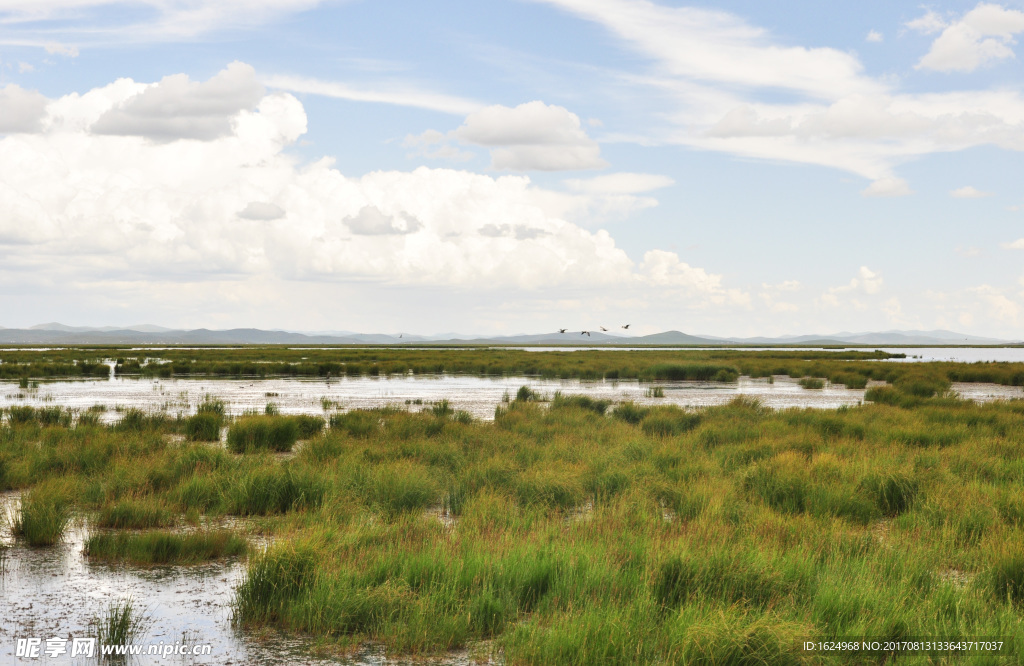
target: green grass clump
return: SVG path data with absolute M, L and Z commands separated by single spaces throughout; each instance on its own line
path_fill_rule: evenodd
M 286 452 L 291 450 L 299 436 L 299 428 L 297 423 L 293 418 L 278 416 L 246 416 L 232 423 L 228 430 L 227 441 L 228 449 L 235 453 L 247 453 L 259 451 L 267 451 Z
M 864 478 L 862 484 L 873 497 L 878 508 L 885 516 L 897 516 L 909 510 L 919 495 L 919 485 L 916 480 L 904 474 L 893 472 L 882 474 L 871 474 Z
M 123 532 L 103 532 L 89 536 L 85 546 L 85 554 L 89 559 L 141 565 L 191 564 L 244 555 L 249 547 L 246 539 L 233 532 L 225 530 L 214 530 L 183 533 L 163 531 L 151 531 L 139 533 Z
M 786 570 L 767 560 L 759 554 L 713 551 L 672 556 L 658 567 L 652 585 L 652 597 L 665 608 L 676 608 L 693 599 L 711 600 L 729 605 L 740 604 L 765 607 L 807 587 L 801 569 Z
M 250 559 L 246 578 L 237 589 L 234 604 L 235 610 L 234 621 L 243 626 L 253 626 L 258 624 L 278 622 L 285 619 L 294 603 L 308 593 L 314 583 L 318 567 L 319 554 L 317 547 L 307 544 L 279 544 Z
M 172 525 L 175 521 L 174 515 L 159 501 L 152 499 L 124 498 L 124 499 L 105 505 L 95 518 L 94 523 L 97 527 L 123 529 L 143 529 L 157 527 L 166 527 Z
M 1016 606 L 1024 606 L 1024 553 L 1019 552 L 998 555 L 990 571 L 991 586 L 996 598 L 1010 603 Z
M 650 411 L 650 408 L 641 406 L 631 401 L 627 401 L 616 406 L 612 414 L 615 418 L 634 425 L 639 424 Z
M 739 372 L 735 367 L 710 364 L 691 364 L 663 363 L 650 366 L 640 373 L 640 378 L 647 380 L 698 381 L 731 382 L 738 380 Z
M 528 386 L 523 385 L 518 389 L 515 400 L 518 402 L 524 402 L 537 401 L 541 400 L 542 396 Z
M 325 427 L 326 423 L 324 417 L 303 414 L 289 417 L 295 422 L 299 439 L 309 439 L 321 433 Z
M 211 414 L 222 418 L 226 416 L 226 404 L 223 400 L 207 395 L 202 402 L 197 407 L 197 414 Z
M 372 411 L 354 411 L 342 414 L 333 414 L 330 418 L 329 423 L 332 430 L 347 432 L 352 437 L 364 438 L 369 436 L 380 428 L 381 419 L 379 415 Z
M 12 425 L 18 425 L 37 424 L 44 427 L 58 426 L 67 428 L 71 423 L 73 415 L 71 411 L 58 406 L 54 406 L 34 408 L 30 406 L 12 406 L 9 410 L 9 420 Z
M 677 436 L 694 429 L 702 422 L 699 414 L 686 411 L 677 407 L 660 407 L 650 410 L 640 421 L 641 430 L 648 435 L 657 436 Z
M 185 432 L 186 438 L 190 441 L 218 441 L 220 437 L 220 432 L 222 421 L 222 417 L 214 413 L 206 413 L 200 412 L 186 419 L 185 424 Z
M 159 430 L 167 424 L 168 418 L 164 413 L 154 413 L 150 414 L 138 409 L 132 408 L 123 412 L 121 419 L 115 423 L 112 427 L 115 431 L 122 432 L 141 432 Z
M 551 410 L 575 408 L 590 411 L 603 416 L 611 404 L 611 400 L 595 399 L 585 395 L 578 395 L 566 396 L 556 391 L 551 402 Z
M 33 547 L 52 546 L 61 540 L 71 519 L 71 505 L 63 489 L 52 484 L 37 487 L 24 494 L 21 499 L 20 507 L 10 518 L 12 530 L 15 536 L 24 539 L 28 545 Z
M 145 612 L 138 608 L 132 598 L 110 603 L 103 614 L 93 620 L 92 624 L 99 646 L 97 653 L 102 655 L 102 646 L 123 646 L 134 645 L 144 637 L 150 623 L 150 619 Z M 126 660 L 126 656 L 112 655 L 105 658 L 107 660 Z
M 230 513 L 241 515 L 265 515 L 317 508 L 322 504 L 327 491 L 327 483 L 323 478 L 310 471 L 289 466 L 285 467 L 264 466 L 248 471 L 233 479 L 226 493 L 226 499 Z
M 800 379 L 798 383 L 803 389 L 819 390 L 825 388 L 825 379 L 805 377 Z
M 8 409 L 8 421 L 13 426 L 30 424 L 36 422 L 36 412 L 34 408 L 30 406 L 13 406 Z
M 920 398 L 930 398 L 946 393 L 950 387 L 950 381 L 942 377 L 931 375 L 918 376 L 914 375 L 909 375 L 895 380 L 892 385 L 900 391 L 905 394 Z
M 430 471 L 421 466 L 405 464 L 394 467 L 385 467 L 369 474 L 363 473 L 357 474 L 353 483 L 353 489 L 368 505 L 387 516 L 395 516 L 400 514 L 424 509 L 441 501 L 441 490 Z

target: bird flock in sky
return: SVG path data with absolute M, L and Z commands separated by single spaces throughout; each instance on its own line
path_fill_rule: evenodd
M 589 338 L 591 335 L 591 331 L 587 330 L 581 330 L 579 335 L 587 335 Z M 560 328 L 558 333 L 563 334 L 567 333 L 568 329 L 564 328 Z M 628 330 L 632 324 L 627 324 L 620 327 L 625 330 Z M 598 326 L 602 332 L 606 332 L 609 330 L 602 326 Z

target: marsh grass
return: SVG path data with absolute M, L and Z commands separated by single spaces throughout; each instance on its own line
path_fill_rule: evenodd
M 72 518 L 71 503 L 68 498 L 66 489 L 57 482 L 38 486 L 21 496 L 20 506 L 9 518 L 13 534 L 17 537 L 22 538 L 29 546 L 36 547 L 52 546 L 60 542 Z
M 230 513 L 241 515 L 267 515 L 314 509 L 322 504 L 328 489 L 328 483 L 323 477 L 307 469 L 292 466 L 282 467 L 265 465 L 241 473 L 233 480 L 226 493 L 227 508 Z
M 215 530 L 180 533 L 167 531 L 127 532 L 103 532 L 91 535 L 87 540 L 84 549 L 84 554 L 91 559 L 140 565 L 194 564 L 219 559 L 244 555 L 248 549 L 248 543 L 244 537 L 228 530 Z
M 222 417 L 214 413 L 206 413 L 200 412 L 186 419 L 185 424 L 185 436 L 190 441 L 218 441 L 220 437 L 220 431 L 223 420 Z
M 151 620 L 146 611 L 138 607 L 132 597 L 122 600 L 109 603 L 104 612 L 93 620 L 92 624 L 99 646 L 126 646 L 135 644 L 143 638 L 148 631 Z M 115 655 L 101 656 L 101 660 L 117 662 L 127 662 L 126 655 Z M 97 652 L 102 655 L 102 649 L 97 647 Z
M 585 395 L 576 395 L 568 396 L 556 391 L 550 404 L 550 409 L 554 410 L 565 409 L 579 409 L 589 411 L 603 416 L 611 404 L 611 400 L 601 399 L 595 399 Z
M 231 424 L 228 430 L 227 441 L 228 449 L 235 453 L 248 453 L 262 451 L 286 452 L 291 450 L 299 436 L 299 425 L 295 419 L 288 417 L 267 415 L 263 416 L 245 416 Z
M 409 413 L 405 407 L 330 414 L 330 428 L 315 429 L 295 456 L 275 456 L 272 446 L 233 454 L 205 444 L 169 443 L 168 433 L 182 433 L 183 422 L 134 419 L 137 427 L 42 426 L 34 411 L 30 419 L 0 425 L 0 485 L 42 494 L 60 491 L 92 516 L 137 502 L 202 526 L 229 513 L 247 518 L 273 545 L 250 556 L 234 602 L 236 624 L 256 629 L 292 631 L 353 645 L 367 640 L 383 644 L 389 655 L 432 656 L 474 645 L 506 664 L 711 664 L 862 663 L 864 660 L 831 653 L 812 656 L 799 649 L 803 639 L 998 636 L 1024 645 L 1021 543 L 1024 543 L 1024 400 L 980 405 L 956 399 L 941 381 L 1017 380 L 1003 364 L 882 364 L 865 360 L 871 353 L 843 359 L 792 351 L 755 354 L 653 352 L 561 355 L 424 352 L 403 355 L 371 350 L 310 351 L 309 366 L 296 366 L 293 375 L 316 371 L 318 364 L 345 363 L 344 373 L 459 370 L 497 377 L 519 364 L 539 376 L 637 376 L 652 365 L 708 365 L 768 377 L 827 378 L 832 383 L 887 380 L 889 385 L 873 391 L 885 400 L 829 411 L 773 410 L 748 399 L 694 411 L 667 406 L 610 405 L 560 395 L 541 401 L 511 393 L 493 422 L 462 420 L 450 407 Z M 109 543 L 90 543 L 92 559 L 106 548 L 115 562 L 185 560 L 190 549 L 149 533 L 101 534 Z M 255 350 L 171 351 L 173 375 L 247 372 Z M 260 352 L 273 362 L 308 363 L 287 349 Z M 942 663 L 943 656 L 916 655 L 898 663 Z M 150 509 L 131 509 L 132 522 Z
M 799 380 L 798 384 L 804 389 L 817 390 L 824 389 L 825 385 L 825 379 L 805 377 Z
M 154 498 L 134 498 L 128 497 L 115 502 L 104 505 L 95 518 L 94 525 L 103 528 L 128 529 L 142 529 L 158 527 L 167 527 L 173 525 L 175 521 L 175 516 L 166 506 L 163 502 Z

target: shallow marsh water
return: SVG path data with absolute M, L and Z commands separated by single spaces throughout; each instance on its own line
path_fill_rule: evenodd
M 33 389 L 19 389 L 15 382 L 0 382 L 0 408 L 14 405 L 53 406 L 84 410 L 96 404 L 108 407 L 101 419 L 111 422 L 121 418 L 116 409 L 138 408 L 147 411 L 162 411 L 171 415 L 192 413 L 207 394 L 225 401 L 228 413 L 235 416 L 251 410 L 262 411 L 272 401 L 283 414 L 325 414 L 336 410 L 367 409 L 391 404 L 417 411 L 439 400 L 448 400 L 452 408 L 464 410 L 481 419 L 490 419 L 506 394 L 513 396 L 523 384 L 548 397 L 559 391 L 566 395 L 584 394 L 594 398 L 617 402 L 632 401 L 642 404 L 672 404 L 688 407 L 705 407 L 726 403 L 740 395 L 756 398 L 766 406 L 777 409 L 791 407 L 834 408 L 862 403 L 865 391 L 831 384 L 820 390 L 804 389 L 790 377 L 777 377 L 772 381 L 742 377 L 735 383 L 697 382 L 673 382 L 641 383 L 635 380 L 549 380 L 520 377 L 486 378 L 458 375 L 407 376 L 369 377 L 322 380 L 287 378 L 263 379 L 134 379 L 90 380 L 43 382 Z M 983 402 L 995 399 L 1024 398 L 1024 388 L 989 384 L 954 384 L 953 388 L 967 398 Z M 644 395 L 651 386 L 664 387 L 664 398 L 651 398 Z
M 0 531 L 0 545 L 7 548 L 0 583 L 0 664 L 95 664 L 97 660 L 72 659 L 68 656 L 19 659 L 16 655 L 17 638 L 38 637 L 45 641 L 50 638 L 88 638 L 91 634 L 90 622 L 115 602 L 131 598 L 137 607 L 146 609 L 147 630 L 134 644 L 143 646 L 165 644 L 212 645 L 210 656 L 176 657 L 140 656 L 127 664 L 197 664 L 242 665 L 246 664 L 314 666 L 397 666 L 406 662 L 387 658 L 380 646 L 367 646 L 348 658 L 314 657 L 310 641 L 276 635 L 260 636 L 236 630 L 231 625 L 231 603 L 235 589 L 245 575 L 244 561 L 235 560 L 190 566 L 141 567 L 90 563 L 82 552 L 89 531 L 84 519 L 77 517 L 68 530 L 62 543 L 50 548 L 29 548 L 14 540 L 6 524 Z M 440 660 L 416 662 L 458 666 L 471 663 L 467 654 L 457 653 Z M 0 495 L 0 515 L 6 515 L 19 505 L 16 493 Z

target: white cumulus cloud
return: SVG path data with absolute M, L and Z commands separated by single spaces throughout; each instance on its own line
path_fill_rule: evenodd
M 470 114 L 461 127 L 453 132 L 453 136 L 461 141 L 490 148 L 493 168 L 501 170 L 536 170 L 553 171 L 603 168 L 608 164 L 601 158 L 599 145 L 586 134 L 577 115 L 562 107 L 533 101 L 512 108 L 500 105 L 490 106 Z
M 863 197 L 897 197 L 906 196 L 913 193 L 905 179 L 894 177 L 879 178 L 870 183 L 868 187 L 861 191 Z
M 971 186 L 964 186 L 950 191 L 950 196 L 957 198 L 984 198 L 992 195 L 992 192 L 987 192 L 979 190 Z
M 35 91 L 26 90 L 15 84 L 9 84 L 0 89 L 0 133 L 33 132 L 40 129 L 48 100 L 41 94 Z
M 282 218 L 286 215 L 286 211 L 279 206 L 271 202 L 251 201 L 244 208 L 237 213 L 238 217 L 249 220 L 262 221 L 270 221 Z
M 632 260 L 606 231 L 584 229 L 562 216 L 566 196 L 578 201 L 601 197 L 581 192 L 570 195 L 537 188 L 526 176 L 493 176 L 449 169 L 419 168 L 411 172 L 381 171 L 353 177 L 340 173 L 327 158 L 300 165 L 286 150 L 305 132 L 307 119 L 301 102 L 286 93 L 265 94 L 247 107 L 230 112 L 251 94 L 246 75 L 228 82 L 221 75 L 202 83 L 170 77 L 155 85 L 123 79 L 109 85 L 47 102 L 39 129 L 0 137 L 0 268 L 5 274 L 42 275 L 55 284 L 101 285 L 111 299 L 158 281 L 196 285 L 208 280 L 245 282 L 234 298 L 258 297 L 260 284 L 275 280 L 302 280 L 314 284 L 372 283 L 420 288 L 455 287 L 465 290 L 517 289 L 641 290 L 645 298 L 661 289 L 691 303 L 742 303 L 746 294 L 723 285 L 722 277 L 685 263 L 676 254 L 651 251 L 639 263 Z M 167 108 L 187 109 L 189 116 L 217 120 L 186 131 L 164 125 L 158 113 L 152 125 L 112 134 L 92 131 L 98 120 L 122 112 L 147 120 L 145 95 L 158 94 Z M 664 185 L 659 178 L 624 178 L 620 191 Z M 522 135 L 532 142 L 542 135 L 564 141 L 558 134 Z M 225 71 L 243 74 L 250 71 L 239 65 Z M 195 293 L 184 286 L 177 293 Z
M 256 80 L 255 71 L 250 65 L 235 62 L 206 82 L 193 82 L 184 74 L 171 75 L 130 97 L 101 115 L 91 129 L 97 134 L 132 135 L 158 140 L 185 138 L 208 140 L 228 134 L 231 130 L 231 121 L 240 111 L 254 107 L 264 94 L 264 87 Z
M 1024 12 L 1005 8 L 996 4 L 980 3 L 960 19 L 946 26 L 932 44 L 929 51 L 921 59 L 915 67 L 943 72 L 969 72 L 989 63 L 1014 58 L 1014 53 L 1011 46 L 1015 44 L 1014 35 L 1024 31 Z
M 919 17 L 910 21 L 905 24 L 908 28 L 924 34 L 933 34 L 942 30 L 948 25 L 946 20 L 939 14 L 933 10 L 928 9 L 926 13 Z

